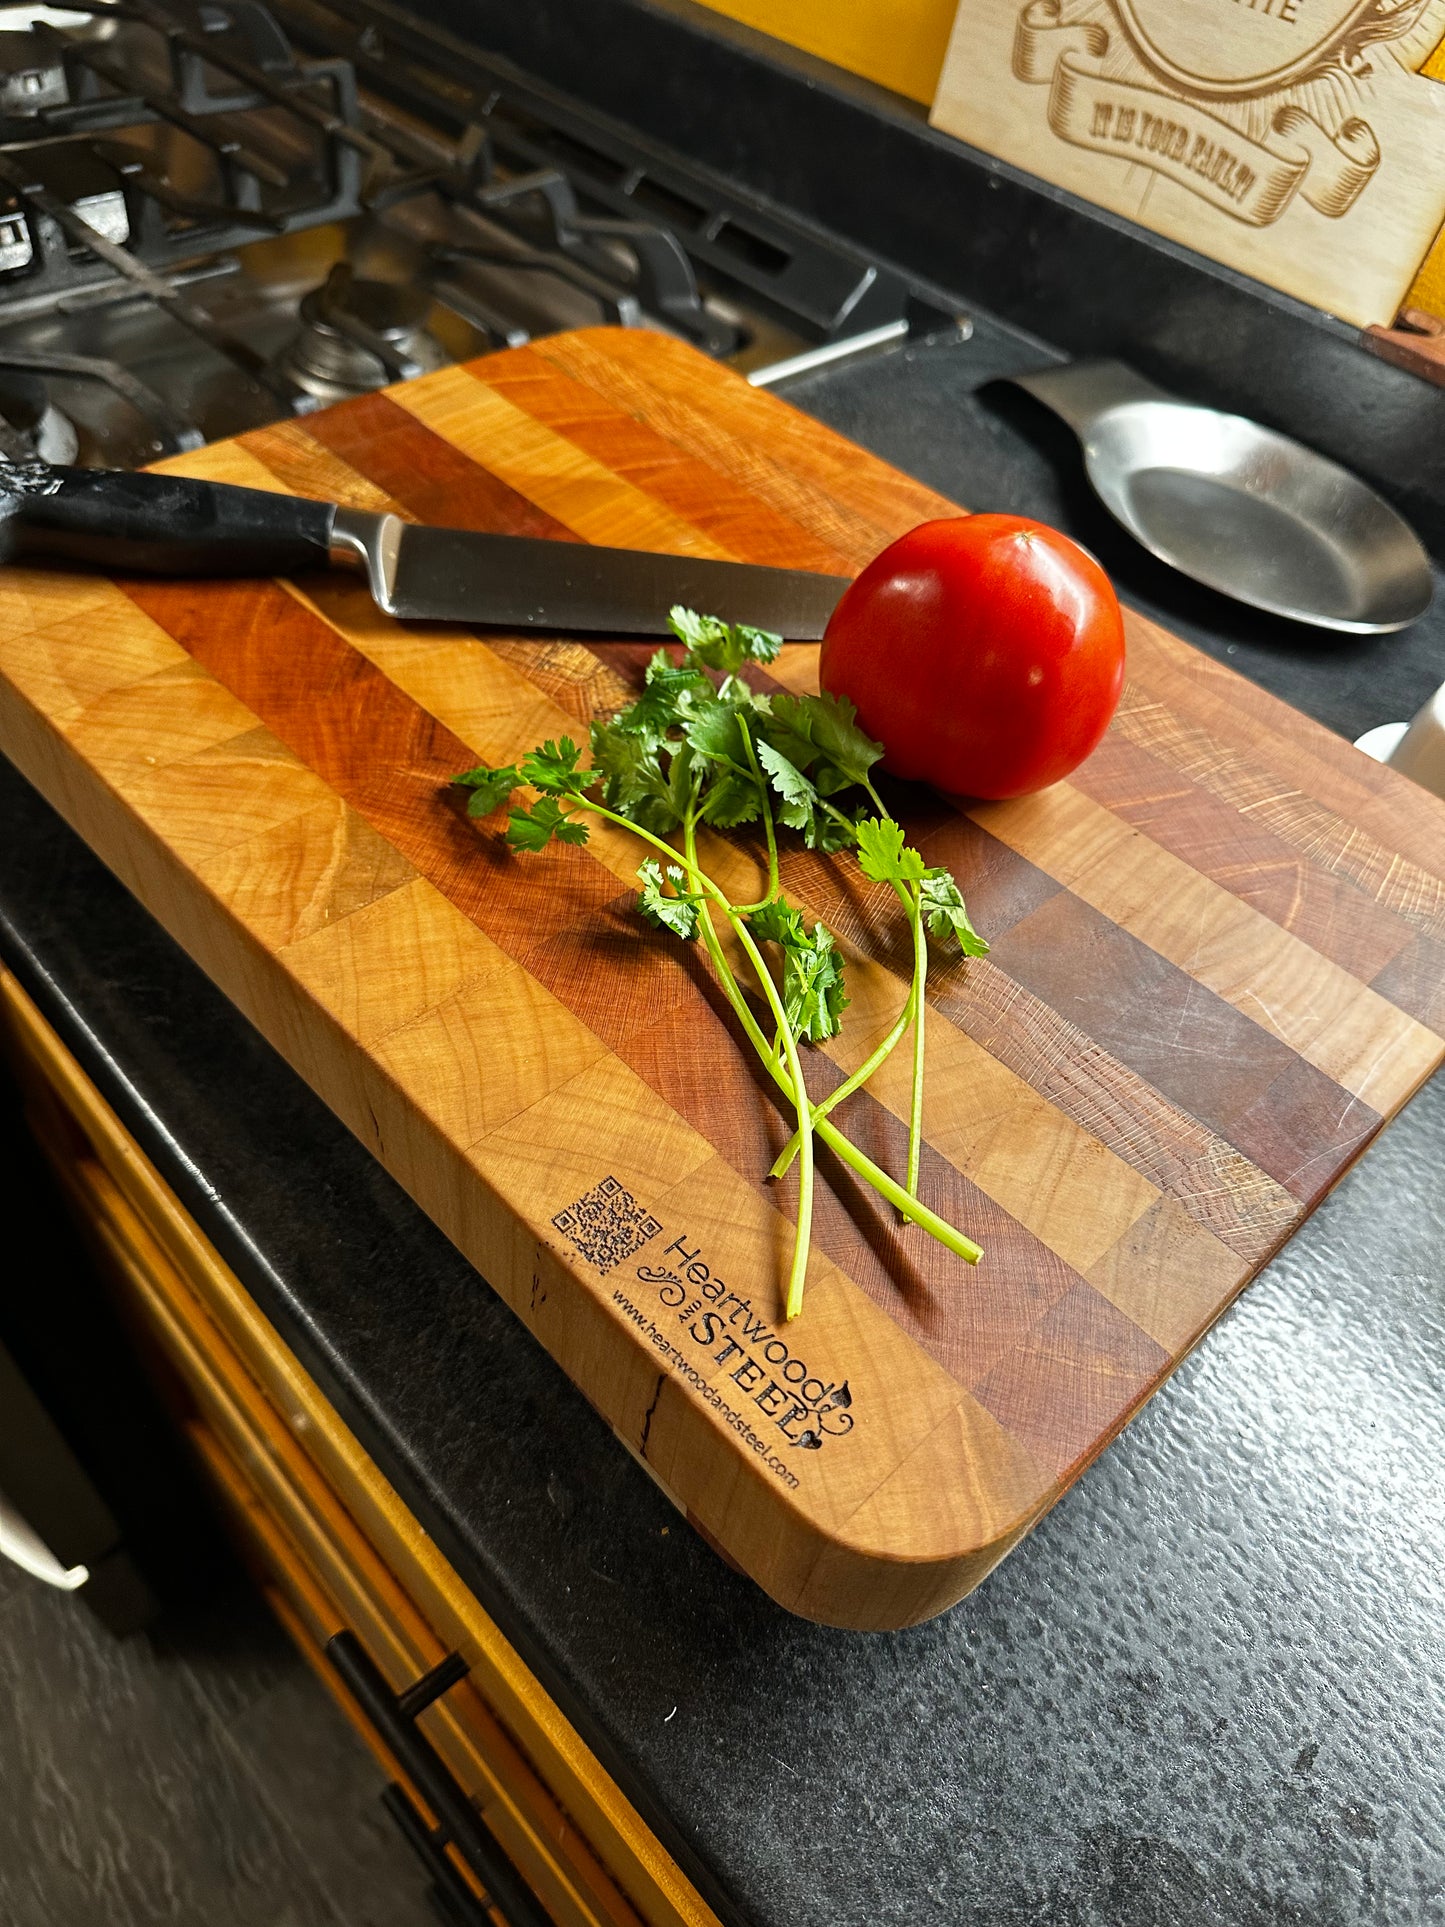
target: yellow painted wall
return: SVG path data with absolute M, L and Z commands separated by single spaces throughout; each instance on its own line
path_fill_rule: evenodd
M 1403 305 L 1445 318 L 1445 228 L 1442 229 L 1421 265 L 1418 275 Z M 1442 42 L 1421 68 L 1421 72 L 1438 81 L 1445 82 L 1445 42 Z
M 711 9 L 928 105 L 932 104 L 958 0 L 703 0 Z

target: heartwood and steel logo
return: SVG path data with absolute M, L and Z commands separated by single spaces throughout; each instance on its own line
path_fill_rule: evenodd
M 629 1276 L 628 1288 L 614 1290 L 614 1302 L 670 1363 L 782 1478 L 797 1483 L 775 1450 L 815 1452 L 853 1432 L 857 1418 L 851 1386 L 814 1369 L 801 1345 L 785 1337 L 748 1294 L 732 1286 L 684 1230 L 659 1247 L 665 1228 L 615 1177 L 609 1177 L 551 1219 L 587 1261 L 605 1275 L 625 1265 Z M 638 1256 L 649 1246 L 646 1263 Z

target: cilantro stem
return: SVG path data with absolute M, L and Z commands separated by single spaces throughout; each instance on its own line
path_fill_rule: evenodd
M 926 976 L 928 967 L 927 939 L 922 910 L 921 893 L 916 883 L 911 889 L 899 888 L 908 910 L 914 945 L 914 977 L 910 1000 L 913 1018 L 913 1059 L 906 1189 L 911 1196 L 917 1196 L 920 1162 L 925 1061 Z
M 827 1146 L 903 1215 L 969 1264 L 978 1264 L 984 1249 L 904 1189 L 825 1116 L 817 1119 L 817 1134 Z M 699 904 L 699 921 L 705 945 L 722 984 L 722 989 L 748 1036 L 748 1040 L 781 1091 L 792 1097 L 801 1094 L 801 1069 L 795 1084 L 791 1065 L 784 1071 L 752 1012 L 722 948 L 706 904 Z M 733 927 L 763 981 L 773 1017 L 781 1023 L 795 1063 L 799 1056 L 770 971 L 725 893 L 697 864 L 697 822 L 691 814 L 683 824 L 684 850 L 683 866 L 699 891 L 713 900 Z M 595 804 L 577 792 L 571 792 L 575 803 L 642 839 L 672 861 L 679 857 L 672 845 L 603 804 Z M 798 1117 L 799 1153 L 806 1156 L 810 1180 L 813 1167 L 813 1146 L 803 1144 L 803 1116 L 813 1126 L 813 1105 Z M 792 1279 L 787 1292 L 792 1302 Z M 813 1201 L 809 1182 L 809 1209 Z
M 908 1192 L 831 1123 L 823 1106 L 824 1114 L 811 1113 L 816 1133 L 830 1150 L 910 1220 L 970 1265 L 978 1263 L 984 1254 L 980 1246 Z M 791 1097 L 788 1078 L 752 1013 L 722 949 L 705 903 L 700 908 L 700 925 L 706 947 L 726 995 L 763 1064 L 780 1088 Z M 695 821 L 684 820 L 686 868 L 726 908 L 726 899 L 697 866 Z M 651 835 L 623 819 L 613 818 L 643 836 Z M 674 858 L 676 852 L 663 845 Z
M 739 717 L 739 726 L 753 774 L 758 783 L 768 854 L 768 887 L 766 896 L 757 903 L 735 906 L 740 914 L 746 915 L 766 907 L 778 896 L 780 889 L 779 863 L 774 818 L 770 800 L 770 786 L 763 777 L 750 730 L 744 718 Z
M 813 1112 L 815 1126 L 871 1078 L 891 1053 L 906 1032 L 912 1018 L 912 987 L 894 1024 L 867 1059 L 818 1105 Z M 770 1170 L 770 1178 L 780 1178 L 786 1173 L 799 1150 L 799 1141 L 795 1134 Z
M 921 889 L 916 885 L 910 890 L 896 880 L 893 886 L 908 915 L 914 950 L 913 984 L 909 1004 L 914 1026 L 912 1080 L 907 1161 L 906 1186 L 909 1195 L 916 1197 L 921 1156 L 922 1115 L 925 1072 L 926 981 L 928 966 L 927 934 L 923 914 Z M 883 819 L 896 822 L 866 774 L 862 784 Z
M 777 987 L 743 920 L 735 916 L 729 916 L 732 927 L 749 954 L 775 1016 L 780 1024 L 797 1117 L 800 1143 L 797 1230 L 785 1304 L 785 1321 L 792 1321 L 801 1310 L 811 1238 L 814 1184 L 813 1117 L 793 1027 L 787 1022 Z
M 797 1047 L 797 1041 L 770 971 L 741 915 L 724 899 L 721 905 L 734 932 L 748 954 L 781 1035 L 788 1068 L 787 1077 L 797 1117 L 800 1148 L 799 1198 L 794 1248 L 785 1301 L 785 1321 L 792 1321 L 801 1311 L 811 1239 L 814 1185 L 814 1158 L 812 1112 Z M 721 951 L 706 903 L 700 906 L 700 919 L 710 956 L 725 971 L 740 1012 L 747 1006 Z M 697 867 L 695 814 L 689 810 L 683 825 L 687 866 L 696 878 L 704 875 Z M 763 1034 L 748 1012 L 748 1027 L 775 1079 L 783 1083 L 775 1057 L 763 1041 Z

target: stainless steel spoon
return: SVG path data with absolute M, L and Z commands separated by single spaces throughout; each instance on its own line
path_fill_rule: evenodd
M 1434 590 L 1429 559 L 1413 530 L 1384 500 L 1353 474 L 1317 453 L 1249 419 L 1180 401 L 1117 361 L 1087 361 L 1009 378 L 1058 414 L 1079 435 L 1091 484 L 1109 511 L 1155 556 L 1203 584 L 1271 613 L 1335 630 L 1369 634 L 1403 628 L 1426 612 Z

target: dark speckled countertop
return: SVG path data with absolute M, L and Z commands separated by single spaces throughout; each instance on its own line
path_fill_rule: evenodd
M 695 1538 L 536 1344 L 405 1196 L 7 765 L 0 766 L 0 952 L 547 1687 L 726 1920 L 782 1927 L 805 1921 L 892 1927 L 1084 1927 L 1445 1922 L 1445 1293 L 1445 1081 L 1427 1087 L 1120 1439 L 974 1596 L 929 1625 L 891 1636 L 828 1632 L 784 1615 Z M 1445 673 L 1445 618 L 1375 643 L 1315 641 L 1229 612 L 1133 555 L 1081 493 L 1069 448 L 1022 399 L 976 385 L 1028 355 L 1016 338 L 983 326 L 967 345 L 906 350 L 793 390 L 793 398 L 972 506 L 1033 509 L 1073 527 L 1118 571 L 1123 591 L 1345 733 L 1410 712 Z

